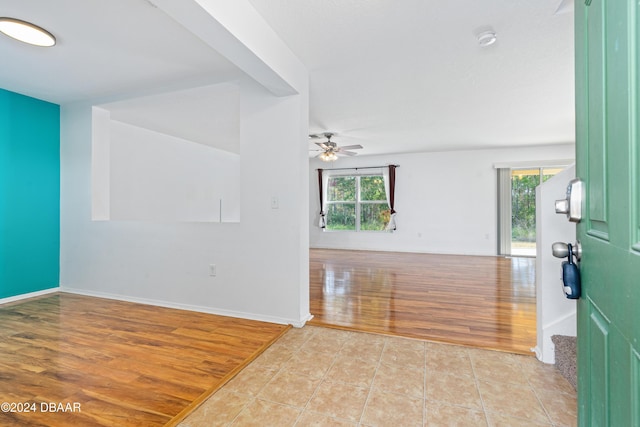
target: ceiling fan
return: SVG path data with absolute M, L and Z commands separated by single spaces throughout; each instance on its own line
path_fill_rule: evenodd
M 321 161 L 329 162 L 337 160 L 339 155 L 355 156 L 357 153 L 348 150 L 360 149 L 364 148 L 360 145 L 339 146 L 330 139 L 336 134 L 329 132 L 325 132 L 325 133 L 308 135 L 310 139 L 321 138 L 326 138 L 327 142 L 314 142 L 322 149 L 313 151 L 323 151 L 317 156 Z

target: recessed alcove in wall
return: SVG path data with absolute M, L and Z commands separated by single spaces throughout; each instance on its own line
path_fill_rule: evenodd
M 129 220 L 197 222 L 240 222 L 240 183 L 239 88 L 233 84 L 225 83 L 94 106 L 92 112 L 92 219 L 97 220 Z

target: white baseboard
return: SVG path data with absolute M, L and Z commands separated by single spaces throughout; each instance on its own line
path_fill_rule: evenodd
M 536 356 L 540 361 L 549 364 L 555 364 L 555 346 L 551 340 L 551 336 L 556 335 L 576 336 L 577 318 L 577 314 L 575 310 L 558 319 L 543 326 L 541 335 L 539 334 L 537 339 Z
M 535 354 L 536 358 L 541 361 L 543 360 L 542 351 L 539 346 L 536 346 L 531 349 Z
M 68 293 L 95 297 L 136 303 L 176 309 L 192 311 L 224 316 L 266 322 L 280 324 L 291 325 L 298 328 L 303 327 L 306 322 L 313 317 L 309 314 L 308 318 L 299 320 L 282 318 L 273 316 L 263 315 L 219 309 L 210 307 L 200 306 L 143 298 L 134 297 L 130 296 L 91 291 L 81 289 L 71 288 L 63 286 L 58 290 Z
M 311 320 L 314 316 L 309 313 L 308 315 L 304 317 L 301 321 L 293 323 L 291 323 L 292 326 L 298 328 L 303 328 L 306 323 L 307 322 Z
M 19 295 L 0 299 L 0 304 L 3 304 L 22 300 L 31 298 L 48 294 L 58 292 L 60 291 L 60 287 L 52 288 L 34 292 Z
M 310 249 L 331 250 L 361 251 L 370 252 L 391 252 L 415 254 L 440 255 L 455 255 L 481 257 L 502 257 L 502 255 L 496 255 L 495 253 L 477 252 L 444 251 L 434 251 L 422 250 L 418 248 L 393 248 L 389 249 L 388 247 L 362 247 L 358 245 L 328 245 L 310 245 Z

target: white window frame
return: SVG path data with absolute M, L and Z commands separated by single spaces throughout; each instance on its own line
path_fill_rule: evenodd
M 327 218 L 326 231 L 333 232 L 371 232 L 376 233 L 381 232 L 385 232 L 385 230 L 361 230 L 361 213 L 363 204 L 383 204 L 388 207 L 387 200 L 370 201 L 366 201 L 361 200 L 361 187 L 360 178 L 373 176 L 374 177 L 379 177 L 384 180 L 382 173 L 370 172 L 372 173 L 352 174 L 332 174 L 329 178 L 329 183 L 331 178 L 339 178 L 355 177 L 356 192 L 355 190 L 356 197 L 355 201 L 334 201 L 328 200 L 329 188 L 327 184 L 327 200 L 325 201 L 327 213 L 329 210 L 329 206 L 333 204 L 335 205 L 342 204 L 355 204 L 355 230 L 349 230 L 331 229 Z

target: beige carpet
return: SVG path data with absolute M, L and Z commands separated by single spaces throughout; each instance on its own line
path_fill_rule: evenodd
M 560 372 L 576 390 L 577 388 L 577 341 L 576 337 L 557 335 L 550 337 L 555 346 L 555 365 Z

